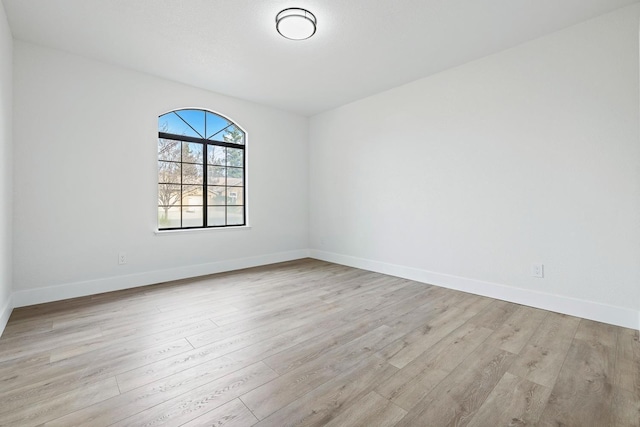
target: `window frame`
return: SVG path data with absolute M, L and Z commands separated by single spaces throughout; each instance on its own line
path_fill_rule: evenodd
M 247 132 L 234 121 L 224 115 L 208 109 L 198 108 L 181 108 L 168 111 L 158 116 L 158 126 L 161 118 L 168 114 L 174 113 L 189 127 L 199 134 L 188 121 L 177 113 L 184 111 L 195 111 L 203 113 L 206 127 L 207 114 L 212 114 L 228 122 L 226 126 L 212 135 L 209 139 L 158 131 L 157 145 L 162 140 L 175 141 L 180 143 L 180 161 L 161 159 L 159 150 L 157 153 L 156 165 L 157 169 L 157 178 L 156 209 L 164 207 L 160 203 L 159 185 L 180 185 L 180 192 L 179 203 L 169 206 L 180 208 L 180 227 L 162 227 L 160 223 L 160 215 L 156 214 L 157 232 L 175 232 L 200 230 L 223 229 L 244 228 L 248 227 L 247 214 L 247 175 L 246 171 L 247 159 Z M 183 160 L 182 142 L 202 144 L 202 184 L 194 184 L 202 186 L 202 225 L 192 226 L 184 226 L 184 208 L 183 201 L 185 196 L 183 192 L 183 174 L 180 172 L 180 183 L 166 183 L 160 182 L 160 162 L 169 162 L 181 164 L 181 171 L 184 164 L 194 164 Z M 218 167 L 242 169 L 242 186 L 227 186 L 228 170 L 225 170 L 225 190 L 224 205 L 209 205 L 209 199 L 208 188 L 221 186 L 208 183 L 208 169 Z M 229 166 L 225 151 L 225 160 L 224 165 L 218 165 L 208 164 L 208 153 L 209 147 L 220 147 L 238 149 L 242 150 L 242 166 Z M 225 207 L 225 224 L 208 225 L 208 213 L 209 207 Z M 241 144 L 220 140 L 224 138 L 224 130 L 233 127 L 243 133 L 243 143 Z M 242 223 L 229 224 L 228 207 L 242 207 Z M 239 189 L 243 195 L 242 205 L 229 205 L 228 193 L 230 189 Z

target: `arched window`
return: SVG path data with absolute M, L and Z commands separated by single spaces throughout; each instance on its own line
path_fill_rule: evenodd
M 246 225 L 245 174 L 245 132 L 229 119 L 210 111 L 194 109 L 173 110 L 158 117 L 158 229 L 162 230 L 238 226 Z

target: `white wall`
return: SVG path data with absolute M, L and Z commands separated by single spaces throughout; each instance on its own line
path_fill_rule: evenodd
M 4 329 L 12 308 L 11 300 L 12 282 L 12 220 L 13 216 L 12 209 L 12 101 L 12 38 L 2 3 L 0 1 L 0 333 Z
M 302 117 L 46 48 L 16 41 L 14 45 L 14 118 L 15 162 L 14 277 L 16 306 L 261 264 L 307 256 L 308 243 L 308 120 Z M 250 229 L 205 231 L 160 235 L 154 233 L 157 223 L 157 116 L 180 107 L 199 107 L 214 110 L 229 117 L 245 129 L 248 135 L 248 204 Z M 128 265 L 117 266 L 118 251 L 127 251 Z
M 310 126 L 310 237 L 313 256 L 435 283 L 637 328 L 640 299 L 640 170 L 638 71 L 638 6 L 632 6 L 503 52 L 313 117 Z M 533 262 L 545 263 L 545 279 L 532 279 L 530 269 Z

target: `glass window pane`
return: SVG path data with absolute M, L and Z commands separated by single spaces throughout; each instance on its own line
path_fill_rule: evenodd
M 226 176 L 227 170 L 225 167 L 209 166 L 207 172 L 208 170 L 208 185 L 226 185 Z
M 196 185 L 182 185 L 182 195 L 181 204 L 186 205 L 203 205 L 202 198 L 203 200 L 203 187 Z
M 204 130 L 204 126 L 205 112 L 202 110 L 179 110 L 174 112 L 192 127 L 200 138 L 204 138 L 205 133 Z
M 158 228 L 176 228 L 181 227 L 181 212 L 180 207 L 158 206 Z
M 203 164 L 203 144 L 198 143 L 194 143 L 182 142 L 182 162 Z
M 203 137 L 197 133 L 178 116 L 175 112 L 171 112 L 159 117 L 158 124 L 158 131 L 161 132 L 168 133 L 185 136 L 190 136 L 199 138 Z
M 183 201 L 183 206 L 202 206 L 203 198 L 202 200 L 202 195 L 188 195 L 183 198 L 182 203 Z
M 181 184 L 181 164 L 173 162 L 159 161 L 158 164 L 158 183 L 174 183 Z
M 225 165 L 226 161 L 226 151 L 225 147 L 216 146 L 208 145 L 207 162 L 208 164 L 217 165 Z
M 226 225 L 225 208 L 224 206 L 208 206 L 208 226 L 221 226 Z
M 218 141 L 227 142 L 224 137 L 228 128 L 232 125 L 231 124 L 227 124 L 226 126 L 211 134 L 208 139 L 214 141 Z
M 242 206 L 227 207 L 227 225 L 240 225 L 244 224 L 244 207 Z
M 242 149 L 231 148 L 227 148 L 227 165 L 237 167 L 243 167 L 243 158 L 244 150 Z
M 203 184 L 203 177 L 204 173 L 203 169 L 203 165 L 198 165 L 186 163 L 182 163 L 182 183 L 187 184 Z
M 242 146 L 246 143 L 246 134 L 231 121 L 214 113 L 196 109 L 170 111 L 158 118 L 158 131 L 163 133 L 208 139 L 210 144 L 162 138 L 158 138 L 158 228 L 179 228 L 200 227 L 206 224 L 212 226 L 240 225 L 245 223 L 244 212 L 244 205 L 246 201 L 244 197 L 244 151 Z M 216 144 L 224 143 L 241 148 L 220 147 Z M 203 218 L 206 202 L 208 218 Z M 206 167 L 207 177 L 203 176 Z
M 227 204 L 230 205 L 242 205 L 244 204 L 242 187 L 227 187 Z
M 231 125 L 222 132 L 223 136 L 223 141 L 238 144 L 244 145 L 245 141 L 244 140 L 245 136 L 243 131 L 242 131 L 234 125 Z
M 244 186 L 243 177 L 243 168 L 233 168 L 229 167 L 227 170 L 227 185 L 232 186 Z
M 182 227 L 192 227 L 203 226 L 203 210 L 202 206 L 183 206 L 182 209 Z
M 158 205 L 169 206 L 180 205 L 181 195 L 181 186 L 173 184 L 158 184 Z
M 226 128 L 230 123 L 229 121 L 222 117 L 217 115 L 210 112 L 206 112 L 206 138 L 209 139 L 213 136 L 218 136 L 218 138 L 212 138 L 215 139 L 221 140 L 220 131 Z
M 226 193 L 226 187 L 218 186 L 208 186 L 208 192 L 207 201 L 208 199 L 207 205 L 225 205 Z
M 180 153 L 180 141 L 159 138 L 158 143 L 158 160 L 166 160 L 179 161 L 181 160 Z

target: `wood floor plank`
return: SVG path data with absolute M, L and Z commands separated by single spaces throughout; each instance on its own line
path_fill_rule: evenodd
M 84 407 L 103 401 L 119 394 L 115 378 L 111 377 L 93 383 L 85 384 L 82 388 L 55 395 L 43 401 L 38 402 L 37 406 L 29 405 L 22 405 L 15 407 L 3 401 L 0 411 L 0 425 L 28 427 L 41 425 L 45 421 L 59 417 Z
M 406 285 L 405 283 L 381 274 L 361 277 L 353 280 L 349 283 L 345 283 L 344 287 L 319 297 L 324 303 L 336 303 L 348 301 L 358 301 L 357 305 L 360 305 L 362 300 L 370 299 L 373 294 L 380 294 L 379 290 L 384 288 L 386 291 L 391 292 L 400 289 Z
M 43 321 L 38 318 L 37 322 L 28 323 L 24 322 L 20 323 L 11 321 L 8 322 L 0 338 L 1 339 L 7 339 L 18 336 L 25 338 L 25 337 L 48 332 L 53 329 L 53 321 Z
M 181 427 L 245 427 L 252 426 L 259 421 L 238 398 L 236 398 L 227 403 L 204 414 L 182 425 Z
M 426 320 L 425 324 L 409 333 L 399 340 L 389 345 L 381 352 L 387 359 L 389 363 L 399 368 L 403 368 L 412 361 L 455 330 L 462 325 L 469 319 L 474 316 L 473 312 L 467 309 L 454 307 L 448 307 L 447 309 L 437 312 L 433 312 L 431 317 Z
M 472 353 L 450 374 L 414 407 L 397 425 L 398 427 L 405 426 L 466 426 L 475 415 L 491 392 L 504 375 L 516 356 L 503 350 L 490 347 L 482 347 Z
M 275 355 L 280 355 L 277 357 L 292 353 L 305 343 L 320 340 L 322 335 L 334 331 L 343 326 L 345 322 L 339 318 L 332 318 L 334 319 L 322 320 L 322 329 L 315 324 L 310 324 L 286 331 L 281 334 L 257 343 L 226 354 L 226 356 L 234 360 L 245 363 L 250 362 L 252 363 L 260 360 L 265 361 Z M 268 362 L 269 367 L 273 368 Z
M 613 426 L 640 427 L 640 400 L 638 394 L 629 391 L 618 387 L 614 387 L 612 403 L 610 414 L 610 420 L 608 425 Z
M 398 331 L 402 332 L 401 337 L 414 331 L 419 328 L 424 328 L 427 323 L 441 314 L 449 314 L 451 310 L 462 311 L 458 306 L 463 305 L 469 296 L 463 294 L 447 295 L 445 294 L 409 310 L 403 310 L 405 314 L 393 313 L 396 307 L 393 306 L 381 311 L 390 314 L 381 319 L 382 323 Z M 389 359 L 395 353 L 391 351 L 385 356 Z M 371 317 L 367 315 L 359 320 L 363 321 Z M 416 305 L 407 300 L 409 306 Z
M 586 319 L 581 319 L 578 329 L 576 331 L 574 338 L 596 345 L 604 345 L 614 349 L 617 344 L 617 333 L 620 328 L 612 325 L 607 324 Z
M 311 310 L 316 307 L 323 305 L 321 300 L 315 297 L 309 293 L 302 294 L 286 299 L 282 299 L 267 304 L 263 304 L 259 307 L 254 307 L 250 310 L 240 310 L 236 312 L 219 316 L 212 317 L 212 319 L 217 325 L 222 326 L 228 325 L 236 322 L 243 321 L 245 322 L 254 321 L 265 318 L 275 318 L 296 312 L 300 309 L 305 310 Z
M 613 375 L 615 367 L 615 349 L 605 344 L 591 340 L 574 339 L 567 355 L 567 359 L 564 363 L 540 421 L 543 426 L 573 425 L 586 427 L 591 426 L 607 426 L 611 420 L 611 410 L 613 399 Z M 584 408 L 591 408 L 587 412 Z
M 159 306 L 161 312 L 168 312 L 185 305 L 204 308 L 211 304 L 235 307 L 239 311 L 251 315 L 254 308 L 269 307 L 271 302 L 280 302 L 284 298 L 293 297 L 303 293 L 312 292 L 315 298 L 327 293 L 322 289 L 327 288 L 331 289 L 331 281 L 325 282 L 326 278 L 347 280 L 372 273 L 355 269 L 340 269 L 336 274 L 334 266 L 325 266 L 321 269 L 307 268 L 293 274 L 289 268 L 266 277 L 265 273 L 260 274 L 264 269 L 256 268 L 256 274 L 235 274 L 232 282 L 225 280 L 225 286 L 218 286 L 205 297 L 200 296 L 196 299 L 185 298 L 180 293 L 179 304 L 170 299 L 165 306 Z M 204 283 L 216 283 L 214 279 L 202 281 Z M 205 302 L 205 306 L 200 305 Z
M 471 321 L 479 326 L 494 330 L 494 331 L 500 328 L 514 312 L 518 309 L 519 305 L 504 301 L 494 300 L 487 307 L 475 316 Z
M 278 352 L 274 355 L 265 358 L 264 362 L 273 369 L 280 374 L 284 374 L 312 361 L 325 356 L 330 353 L 335 349 L 354 340 L 370 331 L 372 327 L 370 322 L 366 321 L 350 324 L 341 323 L 335 328 L 324 330 L 320 335 L 312 337 L 299 344 L 296 348 L 289 351 Z
M 294 370 L 282 375 L 275 380 L 242 396 L 243 401 L 256 417 L 262 419 L 290 403 L 300 396 L 325 383 L 335 376 L 348 370 L 358 363 L 360 359 L 364 359 L 373 354 L 391 340 L 395 339 L 391 327 L 381 326 L 342 346 L 338 347 L 326 354 L 326 358 L 317 359 L 305 364 Z
M 9 360 L 4 362 L 0 362 L 0 387 L 7 387 L 13 381 L 19 377 L 25 372 L 33 372 L 33 370 L 49 363 L 50 359 L 50 352 L 46 351 L 41 353 L 37 353 L 33 355 Z
M 122 348 L 112 348 L 110 352 L 101 352 L 97 354 L 90 354 L 38 366 L 33 369 L 22 369 L 14 372 L 14 375 L 4 378 L 0 382 L 0 397 L 6 397 L 5 391 L 11 393 L 24 388 L 34 388 L 39 387 L 43 384 L 56 384 L 56 387 L 63 387 L 71 386 L 74 382 L 91 381 L 120 373 L 185 351 L 192 348 L 187 339 L 181 339 L 146 348 L 142 350 Z
M 121 319 L 118 317 L 100 322 L 100 326 L 103 334 L 115 336 L 119 335 L 146 334 L 163 331 L 202 321 L 209 320 L 214 316 L 221 312 L 226 313 L 238 310 L 235 307 L 225 306 L 225 311 L 207 304 L 206 309 L 200 310 L 192 306 L 188 306 L 170 313 L 155 313 L 151 316 L 145 316 L 131 320 L 130 318 Z
M 362 397 L 374 389 L 379 382 L 384 380 L 395 373 L 398 369 L 378 358 L 374 356 L 359 360 L 354 366 L 344 372 L 337 375 L 333 378 L 288 404 L 261 421 L 256 427 L 262 427 L 271 426 L 275 427 L 298 426 L 324 426 L 340 415 L 354 404 Z M 244 395 L 241 399 L 245 399 Z
M 376 393 L 376 392 L 372 391 L 324 426 L 328 427 L 339 427 L 343 426 L 358 427 L 393 427 L 405 416 L 407 412 Z
M 136 414 L 112 425 L 116 427 L 151 425 L 166 425 L 175 426 L 188 422 L 204 414 L 277 377 L 277 374 L 259 361 L 255 364 L 212 382 L 191 390 L 187 393 L 171 399 Z
M 497 328 L 485 345 L 492 345 L 515 354 L 519 354 L 535 332 L 547 314 L 544 310 L 523 306 L 519 306 L 507 320 Z
M 182 397 L 188 397 L 193 390 L 198 390 L 212 383 L 212 388 L 217 388 L 223 385 L 233 383 L 234 379 L 251 377 L 262 378 L 273 378 L 271 370 L 263 364 L 259 362 L 244 368 L 235 362 L 225 358 L 221 358 L 147 385 L 121 394 L 96 405 L 89 406 L 61 418 L 49 422 L 46 426 L 55 426 L 64 427 L 74 425 L 108 426 L 145 411 L 152 409 L 165 402 Z M 145 416 L 151 416 L 152 412 L 147 412 Z
M 557 378 L 580 322 L 580 318 L 553 313 L 549 313 L 542 322 L 520 353 L 518 357 L 509 370 L 509 372 L 520 377 L 544 386 L 553 387 Z
M 219 352 L 216 346 L 204 347 L 191 351 L 128 371 L 116 376 L 122 392 L 127 391 L 150 383 L 223 356 L 238 363 L 238 366 L 246 366 L 262 360 L 267 357 L 273 352 L 278 353 L 296 344 L 298 340 L 306 340 L 322 332 L 314 325 L 308 325 L 288 331 L 281 334 L 238 349 L 234 351 L 230 346 Z M 340 324 L 340 320 L 330 320 L 322 323 L 330 330 L 333 323 Z
M 246 321 L 236 322 L 211 330 L 186 337 L 195 348 L 200 348 L 230 337 L 239 335 L 241 333 L 256 333 L 261 328 L 268 330 L 289 327 L 288 329 L 292 329 L 300 326 L 314 318 L 316 319 L 340 312 L 340 308 L 322 303 L 317 303 L 303 306 L 300 313 L 292 311 L 285 314 L 281 313 L 277 315 L 273 316 L 269 314 L 258 318 L 253 318 Z
M 345 305 L 344 308 L 346 312 L 343 317 L 344 320 L 351 321 L 356 321 L 373 316 L 383 322 L 389 322 L 396 317 L 402 316 L 418 308 L 432 305 L 436 305 L 444 299 L 450 298 L 463 299 L 464 295 L 460 293 L 451 294 L 444 289 L 435 287 L 425 287 L 424 292 L 412 297 L 408 297 L 386 304 L 382 307 L 377 307 L 375 303 L 370 304 L 366 302 L 361 305 Z
M 481 345 L 493 331 L 470 323 L 466 323 L 430 348 L 387 380 L 381 383 L 375 390 L 380 394 L 406 410 L 411 410 L 461 363 L 474 351 Z
M 55 325 L 62 326 L 59 322 L 71 320 L 74 326 L 79 324 L 90 325 L 95 317 L 118 313 L 124 315 L 129 315 L 133 313 L 146 313 L 157 312 L 153 302 L 149 303 L 141 302 L 137 295 L 144 292 L 143 288 L 138 288 L 91 296 L 77 298 L 15 309 L 12 313 L 13 322 L 20 324 L 30 323 L 37 324 L 44 321 L 53 323 L 55 330 Z
M 506 372 L 469 423 L 467 427 L 502 426 L 521 426 L 536 425 L 551 393 L 551 389 L 523 379 Z
M 116 318 L 120 321 L 127 320 L 131 321 L 159 314 L 158 310 L 153 303 L 139 304 L 130 308 L 129 303 L 120 301 L 119 303 L 109 307 L 104 307 L 100 310 L 84 310 L 73 313 L 73 315 L 61 315 L 53 320 L 53 329 L 68 329 L 78 325 L 91 326 L 98 326 L 103 322 Z
M 619 328 L 618 339 L 616 349 L 616 368 L 614 382 L 615 386 L 633 393 L 640 399 L 640 341 L 638 337 L 638 331 L 624 328 Z
M 50 351 L 50 362 L 54 362 L 91 353 L 100 350 L 107 352 L 112 348 L 144 349 L 165 342 L 172 341 L 193 334 L 217 328 L 214 323 L 207 319 L 202 321 L 188 324 L 163 331 L 154 333 L 153 327 L 149 332 L 143 336 L 136 334 L 122 336 L 104 335 L 100 337 L 86 340 L 73 344 L 60 346 Z
M 81 327 L 74 329 L 69 329 L 61 331 L 53 330 L 36 335 L 24 338 L 19 336 L 0 340 L 0 362 L 41 353 L 45 350 L 51 350 L 61 345 L 61 343 L 72 343 L 82 341 L 86 339 L 92 339 L 101 337 L 102 333 L 99 327 L 91 326 L 85 327 Z
M 143 425 L 200 426 L 398 426 L 556 426 L 640 427 L 640 341 L 636 331 L 322 261 L 305 259 L 15 309 L 0 340 L 0 426 L 139 426 Z
M 17 376 L 15 381 L 7 381 L 6 387 L 0 387 L 0 399 L 5 405 L 14 404 L 26 406 L 51 398 L 57 395 L 88 386 L 100 380 L 114 376 L 121 370 L 127 370 L 127 368 L 140 366 L 192 348 L 186 340 L 182 339 L 175 342 L 167 343 L 144 351 L 113 359 L 97 360 L 88 359 L 83 363 L 77 365 L 73 363 L 52 364 L 48 365 L 49 369 L 40 368 L 35 370 L 30 370 L 22 376 Z
M 380 310 L 363 315 L 334 329 L 329 329 L 319 336 L 301 343 L 292 351 L 285 352 L 266 358 L 265 362 L 280 374 L 290 371 L 329 352 L 334 348 L 346 343 L 379 326 L 389 322 L 398 331 L 404 328 L 408 330 L 422 323 L 427 316 L 424 311 L 416 311 L 416 308 L 424 307 L 416 304 L 424 301 L 420 298 L 404 300 Z
M 414 298 L 419 298 L 425 295 L 429 287 L 428 285 L 407 281 L 402 287 L 386 293 L 382 294 L 378 292 L 368 295 L 368 298 L 359 300 L 357 303 L 358 310 L 353 310 L 354 306 L 344 302 L 345 306 L 345 315 L 341 317 L 346 321 L 356 321 L 361 317 L 369 313 L 379 311 L 402 301 L 410 300 Z

